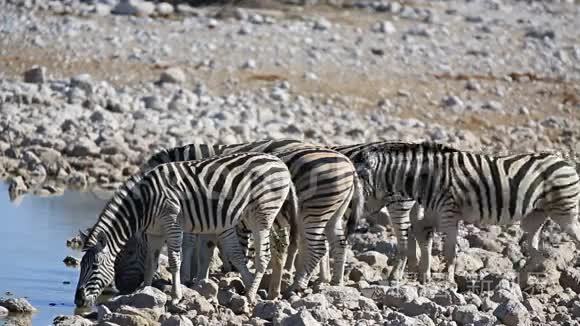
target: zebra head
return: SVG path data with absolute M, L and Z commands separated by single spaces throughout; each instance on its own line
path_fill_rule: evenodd
M 93 305 L 104 288 L 110 284 L 113 279 L 114 271 L 114 258 L 110 251 L 104 232 L 100 232 L 93 243 L 89 240 L 84 242 L 83 250 L 85 253 L 81 261 L 81 269 L 75 295 L 75 305 L 78 307 L 85 307 Z
M 367 199 L 376 195 L 377 186 L 376 181 L 376 171 L 378 167 L 378 161 L 377 153 L 373 151 L 368 150 L 364 150 L 357 155 L 352 160 L 354 166 L 356 171 L 357 176 L 361 182 L 362 186 L 363 195 Z

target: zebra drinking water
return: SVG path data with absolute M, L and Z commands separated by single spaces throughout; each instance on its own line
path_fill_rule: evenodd
M 580 195 L 580 180 L 575 167 L 557 155 L 546 153 L 520 154 L 505 156 L 495 156 L 466 152 L 447 146 L 431 143 L 412 144 L 406 143 L 387 143 L 369 147 L 353 160 L 363 184 L 366 197 L 382 200 L 391 193 L 396 192 L 417 200 L 425 209 L 424 228 L 418 226 L 418 240 L 430 242 L 422 247 L 420 270 L 423 281 L 429 281 L 431 260 L 430 251 L 432 239 L 423 232 L 433 230 L 433 226 L 447 235 L 443 251 L 447 262 L 447 279 L 454 284 L 454 275 L 458 221 L 463 218 L 467 223 L 505 225 L 521 221 L 521 226 L 528 235 L 527 240 L 531 258 L 542 257 L 539 253 L 539 233 L 547 217 L 551 218 L 569 234 L 578 246 L 580 242 L 580 223 L 578 219 Z M 520 284 L 526 286 L 529 271 L 534 266 L 529 260 L 521 271 Z
M 342 284 L 343 279 L 346 249 L 346 236 L 343 231 L 342 218 L 352 198 L 354 210 L 349 216 L 347 232 L 353 230 L 362 208 L 361 197 L 353 165 L 348 158 L 341 154 L 329 149 L 295 140 L 283 139 L 281 140 L 268 140 L 232 145 L 218 145 L 194 144 L 163 150 L 153 155 L 144 165 L 145 169 L 167 162 L 197 159 L 221 153 L 248 152 L 267 152 L 277 156 L 287 164 L 295 183 L 300 204 L 300 216 L 297 230 L 302 240 L 301 245 L 302 255 L 298 262 L 298 266 L 292 289 L 300 290 L 305 288 L 315 267 L 326 251 L 326 238 L 328 238 L 335 263 L 332 282 L 336 284 Z M 280 285 L 287 247 L 281 244 L 279 258 L 275 254 L 272 260 L 273 274 L 269 289 L 269 298 L 276 298 L 280 292 Z M 123 273 L 123 269 L 118 267 L 116 274 Z M 190 235 L 185 234 L 184 237 L 191 242 Z M 291 241 L 292 246 L 296 247 L 296 241 Z M 129 270 L 132 267 L 121 263 Z M 293 260 L 292 256 L 287 260 Z
M 132 236 L 143 231 L 147 232 L 148 245 L 144 283 L 150 285 L 157 266 L 161 246 L 167 240 L 169 267 L 172 277 L 172 302 L 177 303 L 182 297 L 180 279 L 180 253 L 183 231 L 204 234 L 218 234 L 228 257 L 240 272 L 247 289 L 249 301 L 254 303 L 257 290 L 270 258 L 269 234 L 275 218 L 287 200 L 286 213 L 290 223 L 295 224 L 298 209 L 296 196 L 290 173 L 286 165 L 275 156 L 257 153 L 229 154 L 198 161 L 176 162 L 159 165 L 150 171 L 133 176 L 122 185 L 105 207 L 98 220 L 84 241 L 80 275 L 75 296 L 75 303 L 78 307 L 93 304 L 104 287 L 109 285 L 113 278 L 115 258 L 122 248 Z M 252 232 L 256 241 L 255 274 L 250 273 L 246 265 L 247 261 L 235 232 L 235 227 L 242 219 Z

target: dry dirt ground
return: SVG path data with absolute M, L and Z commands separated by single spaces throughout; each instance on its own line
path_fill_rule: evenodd
M 415 118 L 424 122 L 435 121 L 445 125 L 467 129 L 483 137 L 483 143 L 502 142 L 509 148 L 523 144 L 510 144 L 509 140 L 497 135 L 502 129 L 524 125 L 529 121 L 542 121 L 549 117 L 559 116 L 576 122 L 580 120 L 580 81 L 573 78 L 562 78 L 531 70 L 499 69 L 495 73 L 470 71 L 452 67 L 452 72 L 442 71 L 430 65 L 428 60 L 407 70 L 387 65 L 380 66 L 381 72 L 363 71 L 322 62 L 317 68 L 317 80 L 308 80 L 302 77 L 309 70 L 305 65 L 277 66 L 264 64 L 253 70 L 231 69 L 223 66 L 208 70 L 203 58 L 171 58 L 154 62 L 135 61 L 119 55 L 109 53 L 91 57 L 70 53 L 68 45 L 58 42 L 46 45 L 41 49 L 17 40 L 0 38 L 0 70 L 4 78 L 20 79 L 24 71 L 35 65 L 45 66 L 52 77 L 62 78 L 88 72 L 95 80 L 105 80 L 117 85 L 128 85 L 156 79 L 165 67 L 180 66 L 188 76 L 189 86 L 201 80 L 215 94 L 226 94 L 272 85 L 282 80 L 289 80 L 295 94 L 325 98 L 347 97 L 353 100 L 348 104 L 352 110 L 364 114 L 365 110 L 375 108 L 381 100 L 388 99 L 392 105 L 389 113 L 400 118 Z M 324 17 L 334 25 L 343 28 L 359 28 L 367 30 L 374 22 L 393 19 L 393 15 L 324 5 L 305 7 L 260 2 L 240 2 L 235 5 L 252 12 L 274 17 L 279 21 L 301 20 L 305 16 Z M 451 94 L 458 95 L 462 100 L 472 102 L 499 101 L 504 109 L 500 112 L 467 111 L 460 115 L 440 109 L 442 97 Z M 165 22 L 177 22 L 187 18 L 177 15 L 168 17 L 160 17 L 147 21 L 142 26 L 155 31 L 160 35 L 171 32 L 176 27 Z M 577 142 L 578 134 L 571 135 L 566 129 L 555 128 L 546 131 L 544 136 L 552 142 L 560 143 Z M 440 12 L 447 8 L 447 2 L 405 1 L 404 4 Z M 111 17 L 80 17 L 95 22 L 99 32 L 106 33 L 110 29 Z M 217 48 L 214 57 L 226 61 L 232 56 L 242 55 L 224 48 Z M 234 10 L 229 6 L 199 8 L 200 13 L 214 13 Z M 401 30 L 417 22 L 395 19 L 395 26 Z M 458 26 L 450 32 L 468 38 L 470 32 Z M 55 14 L 48 12 L 37 12 L 38 19 L 55 19 Z M 480 88 L 476 93 L 465 89 L 468 82 L 476 82 Z M 580 43 L 579 33 L 564 36 Z M 260 43 L 277 42 L 273 38 L 261 37 Z M 529 109 L 529 115 L 518 114 L 521 107 Z M 154 48 L 162 44 L 149 44 Z

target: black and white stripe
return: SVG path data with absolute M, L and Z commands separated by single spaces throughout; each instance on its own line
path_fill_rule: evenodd
M 368 216 L 377 212 L 386 207 L 390 219 L 390 223 L 394 231 L 397 238 L 397 261 L 390 275 L 390 279 L 395 280 L 399 280 L 403 277 L 406 264 L 409 257 L 413 266 L 417 264 L 417 259 L 415 253 L 414 238 L 410 233 L 412 224 L 421 218 L 421 210 L 417 203 L 413 198 L 393 192 L 393 193 L 383 196 L 378 201 L 371 198 L 366 198 L 365 207 L 365 215 Z M 352 160 L 356 160 L 363 152 L 375 147 L 392 143 L 388 141 L 380 141 L 376 142 L 345 145 L 331 146 L 331 148 L 343 154 Z
M 103 288 L 113 280 L 114 262 L 117 255 L 131 237 L 142 231 L 147 232 L 148 246 L 144 284 L 150 285 L 156 268 L 161 247 L 167 241 L 169 265 L 173 280 L 172 295 L 175 302 L 182 298 L 179 271 L 181 260 L 182 231 L 201 234 L 218 234 L 228 257 L 240 272 L 247 287 L 247 295 L 250 301 L 254 301 L 259 284 L 270 259 L 269 235 L 275 218 L 282 208 L 287 198 L 290 204 L 287 212 L 289 223 L 296 223 L 297 201 L 290 173 L 286 165 L 275 156 L 261 153 L 243 153 L 245 154 L 222 155 L 198 161 L 174 162 L 160 165 L 146 172 L 132 177 L 119 189 L 108 203 L 84 242 L 84 252 L 75 300 L 77 306 L 92 304 Z M 256 241 L 255 275 L 247 269 L 247 261 L 235 232 L 236 225 L 243 220 L 252 232 Z
M 342 285 L 346 250 L 346 235 L 343 230 L 342 217 L 352 197 L 355 208 L 347 232 L 352 230 L 362 207 L 362 195 L 352 196 L 361 190 L 356 180 L 354 168 L 349 159 L 343 155 L 332 150 L 294 140 L 282 139 L 284 140 L 267 140 L 250 143 L 222 146 L 218 145 L 194 144 L 164 150 L 152 156 L 145 165 L 145 169 L 168 161 L 191 160 L 206 155 L 213 155 L 217 153 L 252 152 L 267 152 L 277 156 L 287 164 L 295 183 L 300 204 L 300 216 L 298 230 L 299 236 L 306 241 L 301 242 L 303 260 L 299 262 L 293 288 L 304 289 L 314 269 L 326 251 L 325 239 L 329 240 L 332 255 L 335 259 L 333 282 Z M 283 252 L 272 260 L 273 275 L 268 296 L 275 297 L 279 295 L 282 270 L 286 256 L 287 245 L 280 248 Z M 293 265 L 295 255 L 290 255 L 287 265 Z M 298 248 L 298 242 L 291 242 L 291 248 Z M 207 270 L 201 269 L 207 276 Z
M 426 143 L 417 144 L 401 143 L 388 143 L 369 147 L 353 160 L 367 193 L 374 198 L 384 199 L 387 194 L 395 192 L 417 200 L 425 209 L 425 223 L 430 231 L 433 225 L 447 235 L 444 251 L 447 262 L 448 280 L 453 282 L 458 220 L 462 219 L 469 223 L 504 225 L 520 221 L 524 231 L 529 233 L 528 242 L 532 257 L 543 256 L 538 254 L 539 232 L 547 217 L 553 218 L 579 245 L 580 241 L 580 224 L 578 220 L 580 193 L 580 179 L 574 166 L 557 155 L 546 153 L 523 154 L 504 156 L 486 155 L 462 151 L 438 144 Z M 421 272 L 425 281 L 430 278 L 430 242 L 422 253 Z M 532 267 L 528 263 L 522 272 L 521 283 L 527 283 L 527 271 Z

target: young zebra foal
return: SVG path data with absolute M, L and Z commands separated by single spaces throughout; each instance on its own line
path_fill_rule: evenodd
M 172 277 L 172 302 L 177 303 L 182 297 L 180 280 L 181 246 L 183 231 L 200 234 L 216 234 L 225 247 L 229 259 L 240 272 L 247 289 L 247 295 L 250 302 L 255 302 L 256 292 L 270 259 L 269 236 L 275 218 L 288 198 L 290 206 L 288 210 L 290 224 L 296 221 L 297 202 L 290 174 L 286 165 L 275 156 L 257 153 L 238 154 L 217 156 L 206 160 L 162 164 L 147 172 L 133 176 L 119 189 L 108 203 L 84 242 L 81 270 L 75 297 L 75 304 L 79 307 L 93 304 L 104 287 L 110 284 L 113 279 L 115 257 L 133 235 L 145 231 L 149 242 L 144 285 L 150 285 L 157 266 L 161 246 L 167 240 L 169 267 Z M 247 269 L 247 261 L 235 232 L 236 225 L 243 220 L 256 239 L 255 276 Z

